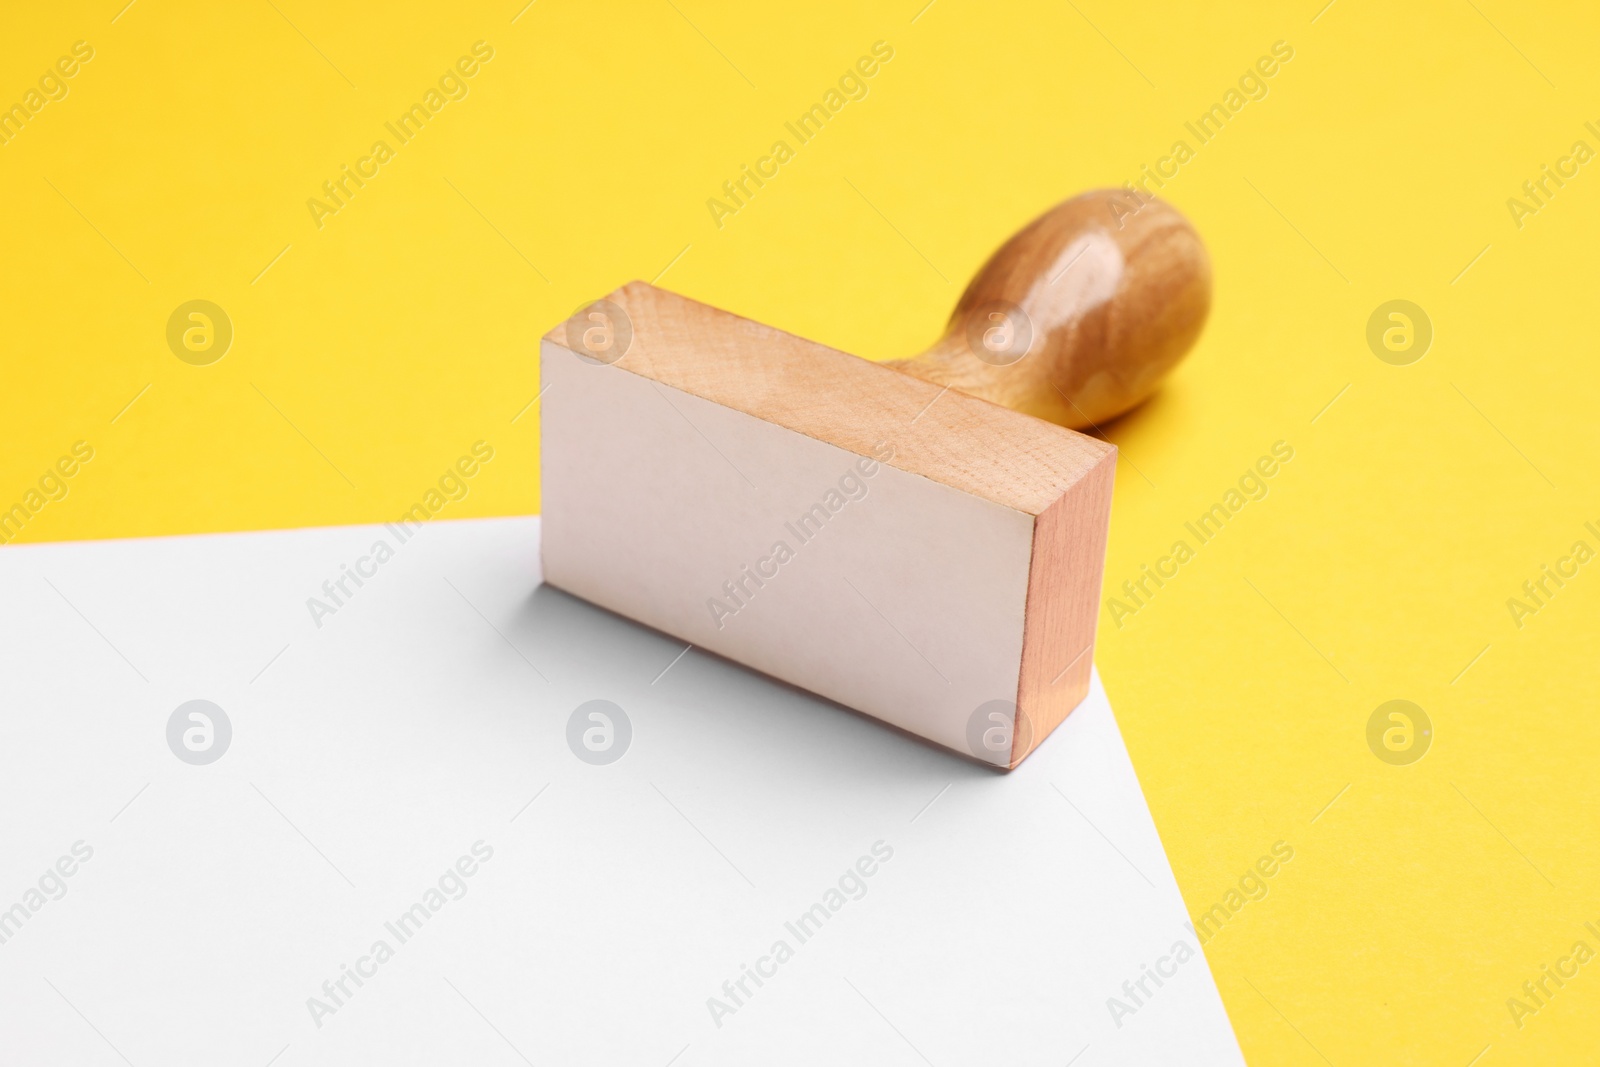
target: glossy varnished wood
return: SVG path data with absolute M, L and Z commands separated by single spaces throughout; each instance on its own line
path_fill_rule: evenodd
M 1097 190 L 1059 204 L 1013 236 L 993 254 L 962 294 L 943 338 L 923 356 L 890 364 L 908 373 L 1065 426 L 1082 429 L 1103 423 L 1144 401 L 1189 350 L 1203 326 L 1211 301 L 1210 260 L 1196 231 L 1178 211 L 1160 200 L 1139 200 L 1125 190 Z M 981 339 L 990 334 L 1003 345 L 1007 331 L 1029 330 L 1032 340 L 1024 356 L 986 350 Z

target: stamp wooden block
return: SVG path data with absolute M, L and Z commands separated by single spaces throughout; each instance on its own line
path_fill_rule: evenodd
M 1088 688 L 1115 459 L 1114 446 L 938 381 L 852 356 L 636 281 L 546 334 L 541 347 L 544 578 L 572 594 L 986 763 L 1013 768 L 1079 703 Z M 951 334 L 976 337 L 970 357 L 1000 376 L 1037 373 L 1065 320 L 1023 290 L 1019 300 L 977 300 L 977 324 L 959 305 Z M 1082 336 L 1129 297 L 1140 257 L 1126 255 L 1117 237 L 1149 239 L 1113 229 L 1111 238 L 1092 225 L 1087 253 L 1065 234 L 1025 279 L 1032 286 L 1068 254 L 1100 257 L 1071 317 Z M 1162 217 L 1192 230 L 1170 208 L 1146 206 L 1146 231 Z M 948 337 L 935 351 L 946 366 L 961 355 Z M 1103 373 L 1092 389 L 1102 398 L 1109 392 Z M 1058 350 L 1057 372 L 1071 370 Z

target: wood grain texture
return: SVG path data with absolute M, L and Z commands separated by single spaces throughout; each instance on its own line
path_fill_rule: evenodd
M 1014 768 L 1077 707 L 1089 690 L 1097 613 L 1102 582 L 1115 464 L 1114 454 L 1109 456 L 1035 520 L 1017 704 L 1018 708 L 1010 767 Z
M 1192 346 L 1208 315 L 1211 293 L 1211 264 L 1203 244 L 1190 223 L 1170 205 L 1121 190 L 1098 190 L 1059 204 L 1012 237 L 981 268 L 958 302 L 944 337 L 922 356 L 890 364 L 906 372 L 1071 428 L 1095 427 L 1145 401 Z M 1018 343 L 1025 333 L 1029 341 L 1024 354 Z
M 1047 509 L 1115 449 L 1106 443 L 706 305 L 636 280 L 605 298 L 628 316 L 633 341 L 615 366 L 867 457 L 886 436 L 894 442 L 896 467 L 1034 516 Z M 548 332 L 545 340 L 569 347 L 564 323 Z

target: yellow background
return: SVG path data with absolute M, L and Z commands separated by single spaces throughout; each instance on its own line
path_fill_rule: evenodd
M 1593 715 L 1600 564 L 1591 564 L 1518 630 L 1504 602 L 1598 521 L 1593 307 L 1600 164 L 1591 163 L 1519 229 L 1505 203 L 1600 120 L 1592 11 L 1491 1 L 1181 4 L 809 3 L 779 14 L 710 0 L 408 4 L 383 12 L 296 1 L 105 3 L 14 7 L 0 36 L 0 104 L 16 100 L 80 38 L 96 55 L 0 154 L 3 217 L 0 507 L 10 506 L 79 438 L 97 454 L 24 531 L 23 542 L 368 522 L 396 517 L 478 438 L 498 452 L 447 517 L 537 512 L 537 405 L 536 337 L 582 302 L 636 276 L 873 359 L 918 352 L 936 336 L 964 281 L 999 241 L 1058 198 L 1133 178 L 1280 39 L 1296 54 L 1163 192 L 1200 228 L 1215 260 L 1215 309 L 1198 347 L 1155 401 L 1107 430 L 1120 449 L 1106 592 L 1156 558 L 1276 440 L 1292 443 L 1295 460 L 1139 613 L 1116 628 L 1103 610 L 1098 661 L 1191 914 L 1201 914 L 1281 839 L 1296 855 L 1206 948 L 1247 1058 L 1258 1064 L 1570 1064 L 1600 1048 L 1600 962 L 1589 964 L 1519 1030 L 1504 1002 L 1600 922 L 1600 730 Z M 720 230 L 704 203 L 880 39 L 896 52 L 855 101 Z M 320 231 L 305 204 L 480 38 L 496 57 Z M 164 342 L 168 314 L 195 297 L 221 304 L 237 332 L 230 352 L 211 367 L 180 363 Z M 1405 368 L 1380 363 L 1364 341 L 1368 315 L 1395 297 L 1422 305 L 1436 331 L 1427 357 Z M 1415 700 L 1433 719 L 1432 748 L 1419 763 L 1390 767 L 1366 748 L 1367 717 L 1392 698 Z

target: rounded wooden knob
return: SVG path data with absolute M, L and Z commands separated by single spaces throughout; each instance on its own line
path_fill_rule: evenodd
M 1186 354 L 1202 328 L 1211 301 L 1210 260 L 1196 231 L 1178 211 L 1157 199 L 1140 200 L 1126 190 L 1095 190 L 1059 204 L 1013 236 L 991 256 L 962 294 L 944 337 L 923 355 L 889 364 L 908 373 L 1074 429 L 1099 424 L 1129 410 L 1152 394 L 1165 374 Z

